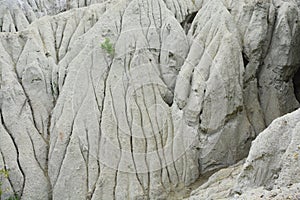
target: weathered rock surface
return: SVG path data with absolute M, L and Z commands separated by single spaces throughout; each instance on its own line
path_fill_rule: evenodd
M 300 109 L 292 113 L 286 115 L 273 121 L 271 125 L 256 138 L 251 147 L 250 152 L 244 164 L 239 164 L 222 170 L 211 176 L 209 180 L 198 189 L 192 193 L 191 199 L 221 199 L 225 198 L 230 199 L 299 199 L 300 195 L 300 172 L 299 174 L 300 166 L 299 160 L 300 146 L 300 137 L 299 133 L 300 125 Z
M 34 0 L 3 0 L 0 6 L 0 168 L 9 170 L 9 177 L 3 181 L 4 192 L 2 198 L 15 193 L 23 199 L 179 199 L 188 194 L 188 187 L 196 181 L 200 175 L 234 164 L 248 155 L 252 140 L 275 119 L 299 107 L 299 68 L 300 40 L 299 9 L 296 1 L 214 0 L 113 0 L 109 1 L 57 0 L 38 1 Z M 225 174 L 238 174 L 237 169 L 242 170 L 234 188 L 231 180 L 225 179 L 225 191 L 232 188 L 243 193 L 255 186 L 278 185 L 287 189 L 287 183 L 298 184 L 296 162 L 293 167 L 284 166 L 290 159 L 282 149 L 299 145 L 299 140 L 286 136 L 296 127 L 298 116 L 297 112 L 287 116 L 284 135 L 277 127 L 278 120 L 259 136 L 252 148 L 245 165 L 258 155 L 258 149 L 262 146 L 271 163 L 259 161 L 251 171 L 235 167 L 224 170 Z M 205 199 L 211 196 L 211 188 L 217 187 L 213 177 L 199 190 Z M 269 136 L 273 142 L 266 145 L 261 138 L 268 134 L 274 125 L 279 137 Z M 279 171 L 284 175 L 275 181 L 269 178 Z M 113 47 L 113 52 L 102 46 L 106 42 Z M 278 169 L 277 163 L 281 163 L 284 168 Z M 278 138 L 282 138 L 282 143 L 278 143 Z

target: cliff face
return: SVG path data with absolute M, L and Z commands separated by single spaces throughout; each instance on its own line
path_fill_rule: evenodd
M 31 0 L 4 0 L 0 6 L 0 169 L 9 170 L 9 177 L 2 180 L 4 190 L 2 198 L 15 193 L 23 199 L 178 199 L 188 196 L 190 185 L 203 180 L 202 176 L 236 163 L 249 155 L 242 170 L 242 164 L 225 169 L 226 173 L 233 172 L 239 177 L 225 180 L 231 183 L 220 191 L 229 196 L 249 195 L 252 188 L 263 186 L 273 189 L 277 185 L 283 187 L 299 183 L 298 170 L 299 164 L 289 157 L 300 142 L 297 138 L 298 111 L 270 124 L 275 119 L 298 108 L 300 97 L 300 22 L 300 12 L 297 2 L 293 0 L 275 0 L 271 1 L 247 0 L 238 1 L 228 0 L 122 0 L 103 1 L 99 0 L 52 0 L 39 1 Z M 210 198 L 214 175 L 205 185 L 196 190 L 195 195 L 205 194 L 204 199 Z M 273 181 L 274 176 L 281 177 Z M 223 197 L 223 193 L 215 193 Z

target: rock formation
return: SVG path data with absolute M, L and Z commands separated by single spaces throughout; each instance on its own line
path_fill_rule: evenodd
M 299 189 L 299 169 L 298 154 L 300 141 L 297 135 L 299 116 L 300 84 L 300 17 L 299 2 L 291 0 L 124 0 L 1 0 L 0 12 L 0 168 L 9 171 L 9 177 L 1 177 L 2 199 L 14 194 L 23 199 L 181 199 L 189 196 L 189 192 L 206 176 L 222 168 L 226 168 L 211 176 L 207 182 L 194 192 L 190 198 L 215 199 L 226 195 L 230 198 L 250 198 L 254 195 L 273 195 L 272 191 L 282 189 L 282 196 Z M 219 179 L 224 185 L 218 192 L 214 192 Z M 246 161 L 235 164 L 249 155 Z M 277 118 L 294 111 L 284 117 Z
M 300 148 L 300 137 L 299 133 L 300 123 L 300 108 L 296 111 L 277 119 L 265 130 L 258 136 L 252 144 L 249 154 L 244 164 L 240 162 L 234 166 L 221 170 L 210 177 L 208 181 L 192 193 L 190 199 L 220 199 L 226 197 L 229 199 L 300 199 L 300 162 L 299 158 Z

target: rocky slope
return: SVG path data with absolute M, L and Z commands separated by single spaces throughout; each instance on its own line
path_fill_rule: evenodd
M 221 170 L 210 177 L 208 181 L 192 193 L 190 199 L 206 199 L 220 199 L 224 198 L 233 199 L 300 199 L 300 163 L 299 159 L 300 147 L 300 137 L 299 133 L 300 123 L 300 108 L 296 111 L 277 119 L 265 130 L 258 136 L 252 144 L 250 152 L 244 164 L 241 162 L 231 167 Z
M 212 193 L 218 175 L 213 176 L 193 194 L 207 198 L 214 194 L 223 199 L 225 193 L 237 198 L 250 197 L 259 193 L 267 194 L 277 186 L 288 192 L 297 190 L 299 162 L 293 160 L 297 154 L 293 154 L 300 142 L 297 138 L 298 111 L 272 122 L 276 118 L 299 108 L 300 92 L 300 22 L 299 3 L 293 0 L 114 0 L 107 1 L 95 0 L 2 0 L 0 7 L 0 169 L 9 170 L 9 178 L 2 177 L 3 199 L 14 193 L 23 199 L 177 199 L 189 196 L 189 188 L 202 180 L 204 176 L 222 168 L 232 165 L 249 155 L 244 166 L 236 165 L 220 172 L 235 177 L 223 180 L 224 185 L 218 194 Z

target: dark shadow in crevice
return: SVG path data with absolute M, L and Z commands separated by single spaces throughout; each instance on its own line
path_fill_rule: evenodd
M 187 34 L 190 29 L 191 25 L 194 20 L 195 16 L 196 18 L 197 12 L 193 12 L 186 16 L 185 20 L 182 22 L 181 21 L 181 25 L 185 32 Z
M 249 62 L 249 60 L 246 54 L 243 52 L 242 54 L 244 66 L 245 69 L 248 64 Z
M 300 103 L 300 69 L 298 69 L 298 70 L 295 74 L 293 78 L 293 83 L 295 96 L 299 103 Z

